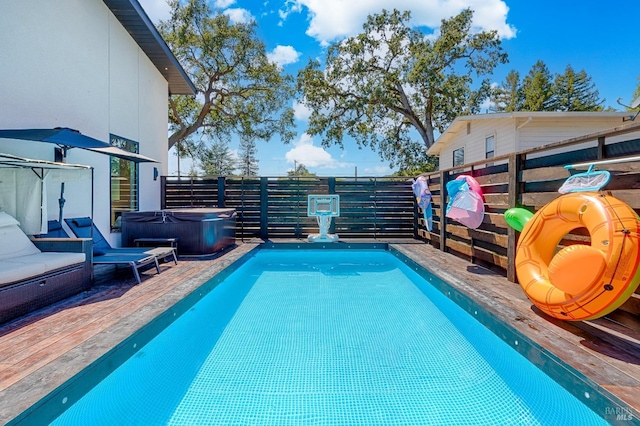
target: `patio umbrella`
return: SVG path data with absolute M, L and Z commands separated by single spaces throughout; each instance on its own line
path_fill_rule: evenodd
M 63 156 L 66 156 L 66 152 L 72 148 L 80 148 L 96 152 L 113 156 L 138 163 L 145 162 L 160 162 L 156 160 L 139 154 L 129 152 L 94 138 L 84 135 L 77 130 L 63 127 L 57 127 L 50 129 L 20 129 L 0 130 L 0 138 L 5 139 L 13 139 L 34 141 L 52 143 L 58 145 L 63 151 Z

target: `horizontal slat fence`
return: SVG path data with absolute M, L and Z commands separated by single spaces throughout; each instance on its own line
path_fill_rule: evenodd
M 237 216 L 236 235 L 240 238 L 304 238 L 310 234 L 318 232 L 318 225 L 315 218 L 307 217 L 307 198 L 309 194 L 340 194 L 340 217 L 334 219 L 331 231 L 342 237 L 359 238 L 415 238 L 415 209 L 411 186 L 411 178 L 391 178 L 369 177 L 347 178 L 325 177 L 235 177 L 189 178 L 163 177 L 162 208 L 215 207 L 236 208 Z

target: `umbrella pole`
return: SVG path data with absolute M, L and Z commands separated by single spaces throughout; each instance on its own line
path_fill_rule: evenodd
M 62 223 L 64 205 L 66 201 L 64 198 L 64 188 L 65 184 L 63 181 L 61 184 L 61 189 L 59 201 L 59 223 Z

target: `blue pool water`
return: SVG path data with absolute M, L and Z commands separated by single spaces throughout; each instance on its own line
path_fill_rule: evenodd
M 386 251 L 346 250 L 261 250 L 62 414 L 53 424 L 60 425 L 168 424 L 173 425 L 478 425 L 591 425 L 607 423 L 395 257 Z

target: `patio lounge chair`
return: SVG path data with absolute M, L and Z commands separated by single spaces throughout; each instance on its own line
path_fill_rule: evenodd
M 93 265 L 100 264 L 122 266 L 130 266 L 138 284 L 141 283 L 139 269 L 148 265 L 154 265 L 156 269 L 157 273 L 161 273 L 157 258 L 153 255 L 149 255 L 132 253 L 119 253 L 113 252 L 96 256 L 94 253 L 93 260 Z
M 104 237 L 88 216 L 82 218 L 72 218 L 64 219 L 66 223 L 76 236 L 82 238 L 92 238 L 94 243 L 94 257 L 106 254 L 125 254 L 123 253 L 138 254 L 153 255 L 159 260 L 164 260 L 171 259 L 177 265 L 177 256 L 174 247 L 133 247 L 113 248 Z
M 93 238 L 93 264 L 102 264 L 123 265 L 131 267 L 137 282 L 141 282 L 139 273 L 139 269 L 145 266 L 153 264 L 156 268 L 157 272 L 161 272 L 158 261 L 160 259 L 172 258 L 177 265 L 177 258 L 174 250 L 170 247 L 146 248 L 112 248 L 89 217 L 84 218 L 80 218 L 64 219 L 67 224 L 77 237 L 82 238 Z M 50 224 L 49 232 L 57 227 L 58 221 L 49 221 L 54 223 Z M 68 236 L 61 226 L 58 232 L 61 231 Z
M 48 231 L 46 234 L 42 234 L 34 235 L 35 238 L 71 238 L 68 234 L 63 228 L 60 222 L 56 220 L 48 220 Z

